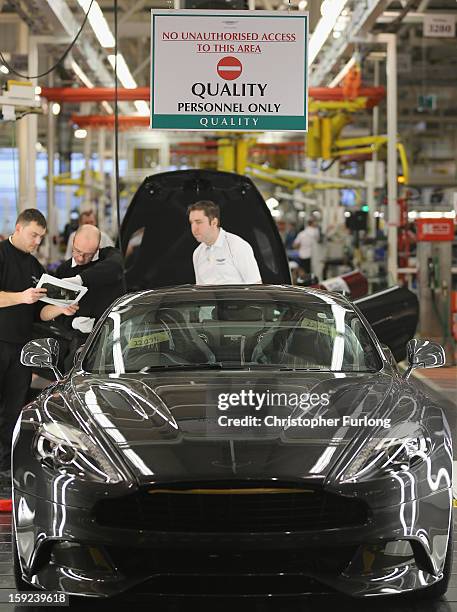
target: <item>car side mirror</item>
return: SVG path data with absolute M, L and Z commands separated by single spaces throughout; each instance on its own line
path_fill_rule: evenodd
M 57 340 L 53 338 L 42 338 L 28 342 L 22 349 L 20 359 L 21 363 L 26 366 L 40 368 L 47 368 L 52 369 L 57 380 L 61 379 L 62 375 L 58 369 L 57 366 L 59 354 L 59 345 Z
M 411 371 L 417 368 L 432 368 L 444 366 L 446 361 L 445 352 L 442 346 L 435 342 L 423 339 L 411 339 L 407 345 L 407 352 L 408 368 L 405 373 L 404 377 L 405 379 L 409 378 Z

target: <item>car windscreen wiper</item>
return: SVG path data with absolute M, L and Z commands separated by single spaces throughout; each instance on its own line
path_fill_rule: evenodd
M 195 370 L 212 369 L 210 370 L 218 369 L 222 369 L 223 367 L 221 363 L 190 363 L 188 364 L 171 364 L 152 366 L 147 366 L 139 370 L 128 370 L 127 373 L 146 373 L 154 371 L 171 370 Z
M 302 371 L 321 372 L 334 372 L 337 370 L 332 370 L 323 368 L 301 367 L 295 367 L 289 366 L 291 367 L 281 367 L 277 369 L 280 371 Z
M 322 368 L 302 367 L 281 367 L 278 371 L 287 371 L 308 372 L 306 371 L 315 372 L 319 372 L 342 373 L 351 374 L 366 373 L 375 373 L 379 371 L 374 369 L 360 370 L 347 370 Z

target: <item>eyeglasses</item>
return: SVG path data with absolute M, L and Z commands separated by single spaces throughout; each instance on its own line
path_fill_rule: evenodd
M 73 246 L 72 251 L 73 255 L 78 255 L 76 256 L 87 258 L 92 258 L 96 253 L 98 249 L 96 251 L 88 253 L 83 252 Z

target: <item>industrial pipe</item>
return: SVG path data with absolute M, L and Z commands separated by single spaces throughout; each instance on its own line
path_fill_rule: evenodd
M 83 88 L 69 88 L 42 88 L 40 96 L 50 101 L 75 103 L 86 102 L 107 101 L 115 101 L 115 89 L 105 87 Z M 308 97 L 317 100 L 345 100 L 343 88 L 333 88 L 317 87 L 308 89 Z M 150 100 L 150 87 L 139 87 L 130 89 L 124 88 L 118 88 L 118 101 Z M 370 104 L 374 102 L 376 103 L 386 96 L 384 87 L 369 87 L 359 89 L 359 96 L 369 98 Z

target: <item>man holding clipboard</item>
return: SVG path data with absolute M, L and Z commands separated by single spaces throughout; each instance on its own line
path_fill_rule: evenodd
M 99 229 L 92 225 L 83 225 L 76 231 L 72 249 L 72 258 L 61 264 L 55 273 L 58 278 L 73 284 L 77 287 L 87 288 L 87 293 L 78 301 L 79 309 L 77 315 L 64 321 L 65 327 L 72 331 L 73 337 L 69 352 L 65 360 L 65 366 L 68 370 L 72 364 L 74 352 L 85 342 L 95 323 L 111 303 L 126 292 L 124 276 L 122 256 L 119 250 L 113 247 L 100 248 L 101 233 Z
M 11 439 L 14 426 L 21 409 L 25 402 L 31 379 L 31 369 L 20 364 L 20 355 L 23 345 L 32 339 L 32 324 L 37 320 L 50 320 L 62 314 L 73 316 L 78 309 L 77 305 L 63 307 L 55 305 L 44 306 L 39 300 L 46 295 L 46 289 L 34 287 L 44 270 L 32 253 L 40 244 L 46 232 L 46 219 L 37 209 L 26 209 L 18 216 L 14 233 L 6 240 L 0 242 L 0 473 L 7 475 L 10 468 Z

